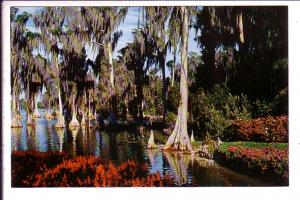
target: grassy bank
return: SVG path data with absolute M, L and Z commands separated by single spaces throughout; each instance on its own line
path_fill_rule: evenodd
M 270 143 L 248 142 L 224 142 L 214 154 L 214 160 L 220 164 L 227 167 L 239 172 L 253 176 L 257 176 L 265 178 L 270 180 L 279 185 L 285 186 L 288 185 L 289 177 L 288 145 L 288 143 Z
M 220 152 L 224 153 L 228 152 L 228 147 L 232 146 L 241 147 L 256 148 L 260 149 L 270 147 L 278 149 L 287 149 L 288 147 L 288 143 L 268 143 L 262 142 L 244 141 L 237 141 L 233 142 L 224 142 L 220 145 L 219 150 Z

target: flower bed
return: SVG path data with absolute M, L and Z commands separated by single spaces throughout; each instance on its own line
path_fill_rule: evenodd
M 159 172 L 154 174 L 150 174 L 145 164 L 140 164 L 133 161 L 128 161 L 117 166 L 112 163 L 107 164 L 102 162 L 101 159 L 93 156 L 81 156 L 71 159 L 67 159 L 65 156 L 58 153 L 45 153 L 33 152 L 13 152 L 12 157 L 12 187 L 83 187 L 118 186 L 130 187 L 133 186 L 145 186 L 149 187 L 154 186 L 175 186 L 173 179 L 167 175 L 162 177 Z M 29 158 L 29 162 L 27 163 L 25 158 Z M 56 155 L 58 159 L 53 159 Z
M 217 152 L 215 157 L 217 161 L 229 167 L 247 174 L 254 174 L 267 177 L 272 178 L 277 182 L 281 183 L 285 186 L 288 182 L 289 175 L 288 170 L 288 149 L 277 149 L 272 147 L 262 148 L 261 149 L 257 148 L 240 147 L 234 146 L 229 146 L 226 153 Z
M 31 186 L 31 185 L 35 178 L 35 174 L 38 174 L 50 168 L 54 167 L 65 159 L 66 159 L 66 155 L 59 152 L 54 152 L 42 153 L 38 151 L 32 150 L 28 150 L 30 151 L 14 151 L 12 152 L 11 161 L 11 175 L 12 181 L 11 183 L 12 187 L 22 187 Z
M 231 126 L 228 129 L 230 134 L 226 136 L 225 135 L 226 139 L 233 140 L 253 141 L 270 142 L 288 142 L 288 116 L 285 115 L 281 116 L 273 116 L 263 117 L 255 119 L 249 120 L 237 120 L 233 121 Z

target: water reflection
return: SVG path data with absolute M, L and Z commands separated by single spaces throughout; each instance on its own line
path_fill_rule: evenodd
M 21 141 L 22 128 L 18 128 L 20 127 L 16 128 L 11 128 L 11 134 L 12 132 L 11 141 L 11 146 L 12 150 L 21 150 L 21 145 L 20 147 Z
M 76 156 L 77 155 L 76 150 L 77 150 L 76 147 L 76 138 L 78 134 L 79 130 L 79 128 L 73 128 L 71 129 L 72 139 L 72 149 L 71 154 L 72 156 Z
M 165 151 L 164 154 L 175 176 L 178 185 L 182 185 L 188 183 L 188 175 L 187 171 L 191 158 L 191 156 L 187 154 L 185 154 L 178 152 L 173 152 Z
M 56 128 L 54 129 L 58 137 L 59 143 L 59 151 L 62 152 L 63 150 L 64 139 L 65 133 L 65 129 L 63 128 Z
M 27 126 L 27 134 L 26 136 L 27 140 L 27 144 L 30 150 L 31 149 L 37 149 L 37 147 L 39 143 L 38 139 L 36 137 L 36 130 L 35 126 Z
M 70 156 L 83 155 L 93 155 L 101 157 L 101 159 L 107 162 L 111 161 L 118 164 L 129 160 L 133 160 L 140 162 L 147 163 L 150 173 L 155 173 L 158 171 L 163 175 L 168 174 L 175 178 L 178 185 L 215 186 L 224 186 L 229 185 L 243 186 L 254 185 L 269 185 L 264 181 L 252 178 L 237 173 L 222 167 L 212 161 L 185 154 L 174 152 L 166 152 L 159 149 L 146 149 L 147 142 L 150 135 L 150 130 L 143 130 L 143 138 L 137 131 L 110 132 L 104 131 L 88 127 L 87 125 L 85 129 L 79 128 L 71 130 L 68 128 L 54 128 L 56 120 L 47 120 L 43 118 L 38 118 L 36 126 L 26 126 L 26 116 L 22 118 L 23 128 L 11 128 L 11 144 L 12 150 L 29 150 L 34 149 L 45 152 L 52 150 L 63 152 Z M 155 141 L 158 145 L 163 143 L 166 139 L 162 132 L 157 131 L 153 131 Z

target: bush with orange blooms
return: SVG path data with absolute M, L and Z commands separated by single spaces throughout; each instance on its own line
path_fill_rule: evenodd
M 271 142 L 288 142 L 288 116 L 285 115 L 281 116 L 274 116 L 262 117 L 254 119 L 248 120 L 237 120 L 233 121 L 231 126 L 228 127 L 229 133 L 228 135 L 224 135 L 225 139 L 234 140 L 250 141 Z
M 13 174 L 12 178 L 14 183 L 13 186 L 30 187 L 107 187 L 105 186 L 114 187 L 138 187 L 169 186 L 174 186 L 175 184 L 173 179 L 169 175 L 161 176 L 159 172 L 152 174 L 150 174 L 146 164 L 141 164 L 134 161 L 129 161 L 122 163 L 119 166 L 115 165 L 111 162 L 107 163 L 103 163 L 100 158 L 92 156 L 79 156 L 72 159 L 67 159 L 65 155 L 60 155 L 64 158 L 59 160 L 63 162 L 56 161 L 56 166 L 53 164 L 50 165 L 48 161 L 42 161 L 37 159 L 29 164 L 33 166 L 30 173 L 22 168 L 20 169 L 13 169 Z M 47 160 L 47 153 L 27 152 L 13 152 L 14 163 L 13 168 L 19 168 L 23 164 L 18 162 L 23 160 L 18 157 L 32 157 L 36 156 L 45 160 Z M 17 182 L 13 179 L 20 177 L 20 173 L 28 173 L 26 174 L 21 174 L 22 180 Z M 49 158 L 53 158 L 52 153 Z M 37 165 L 42 164 L 42 167 Z

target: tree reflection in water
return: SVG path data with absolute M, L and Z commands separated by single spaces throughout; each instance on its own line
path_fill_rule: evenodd
M 73 141 L 72 146 L 72 156 L 76 156 L 76 138 L 79 131 L 79 127 L 74 128 L 70 129 L 72 134 Z
M 180 152 L 166 151 L 163 152 L 169 164 L 171 169 L 175 176 L 176 182 L 177 180 L 178 185 L 182 185 L 188 183 L 188 176 L 187 171 L 189 164 L 191 160 L 191 156 L 188 154 L 184 154 Z
M 147 149 L 148 157 L 150 161 L 151 167 L 152 168 L 156 167 L 155 166 L 155 160 L 154 156 L 155 158 L 156 149 Z
M 36 127 L 34 126 L 27 126 L 27 130 L 26 134 L 27 132 L 26 138 L 27 136 L 27 141 L 28 149 L 38 149 L 40 143 L 39 139 L 36 135 Z
M 56 130 L 59 141 L 59 151 L 62 152 L 63 150 L 64 137 L 65 133 L 64 135 L 65 131 L 65 129 L 63 128 L 58 128 L 54 129 Z
M 15 151 L 20 149 L 21 140 L 22 128 L 20 127 L 16 127 L 18 128 L 11 128 L 12 138 L 11 136 L 12 150 L 16 150 Z

